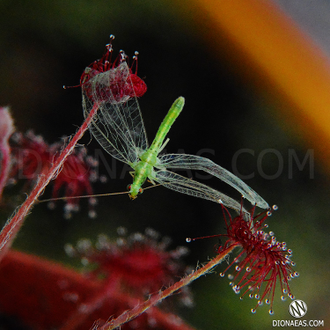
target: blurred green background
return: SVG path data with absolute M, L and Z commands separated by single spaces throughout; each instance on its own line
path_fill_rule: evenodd
M 224 43 L 223 54 L 215 54 L 198 32 L 208 28 L 197 25 L 196 14 L 188 2 L 181 2 L 179 8 L 174 1 L 131 1 L 127 0 L 65 1 L 7 1 L 1 0 L 0 68 L 1 72 L 0 103 L 11 107 L 17 129 L 22 132 L 32 129 L 50 143 L 73 133 L 82 121 L 80 88 L 63 90 L 61 85 L 77 85 L 85 67 L 102 55 L 110 34 L 117 36 L 113 43 L 115 52 L 124 49 L 128 56 L 139 50 L 139 76 L 145 79 L 149 91 L 139 100 L 150 142 L 174 99 L 182 95 L 187 99 L 184 110 L 173 126 L 169 134 L 170 141 L 166 148 L 167 152 L 183 152 L 205 156 L 238 175 L 255 174 L 245 181 L 271 204 L 277 204 L 280 208 L 267 222 L 280 241 L 286 241 L 289 248 L 293 248 L 293 259 L 300 277 L 291 282 L 294 295 L 308 304 L 307 319 L 329 320 L 329 223 L 330 216 L 329 197 L 329 176 L 321 172 L 317 159 L 312 156 L 314 146 L 303 141 L 292 123 L 280 120 L 276 106 L 260 91 L 241 78 L 227 54 Z M 14 244 L 15 248 L 69 264 L 71 260 L 64 253 L 63 246 L 84 237 L 95 239 L 100 232 L 115 237 L 117 226 L 126 226 L 131 233 L 151 227 L 173 239 L 173 248 L 177 245 L 186 245 L 184 238 L 224 233 L 224 224 L 220 207 L 213 203 L 179 194 L 161 187 L 146 192 L 132 203 L 126 195 L 99 199 L 96 219 L 88 219 L 86 203 L 82 203 L 81 211 L 68 220 L 64 220 L 61 202 L 55 211 L 51 211 L 44 205 L 37 205 L 26 221 Z M 261 307 L 254 316 L 249 312 L 256 304 L 248 299 L 240 301 L 228 284 L 227 278 L 221 279 L 218 274 L 224 265 L 214 273 L 200 279 L 191 285 L 195 299 L 195 308 L 180 310 L 181 316 L 198 329 L 271 329 L 272 319 L 292 319 L 288 312 L 289 301 L 281 302 L 278 294 L 274 301 L 275 316 L 269 316 L 267 307 Z M 110 167 L 116 170 L 107 183 L 94 185 L 96 193 L 123 191 L 131 181 L 129 174 L 122 175 L 123 165 L 104 155 Z M 218 239 L 208 239 L 189 244 L 191 252 L 186 261 L 194 267 L 199 262 L 203 263 L 215 255 L 214 246 L 218 243 Z M 226 192 L 239 200 L 238 192 L 215 180 L 207 178 L 200 181 Z M 93 140 L 88 147 L 90 155 L 100 154 L 100 147 Z M 295 154 L 301 164 L 306 156 L 310 156 L 304 166 L 300 166 L 291 155 Z M 103 160 L 99 167 L 100 174 L 108 175 Z M 4 209 L 2 223 L 12 210 Z M 90 138 L 87 133 L 82 142 L 89 144 Z M 50 189 L 44 195 L 50 197 Z

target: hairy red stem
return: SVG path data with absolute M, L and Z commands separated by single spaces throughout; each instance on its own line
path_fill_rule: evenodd
M 138 305 L 130 310 L 126 311 L 116 318 L 106 323 L 102 327 L 96 328 L 99 330 L 111 330 L 117 328 L 126 323 L 132 320 L 155 305 L 171 295 L 183 287 L 189 284 L 201 276 L 205 275 L 224 260 L 229 253 L 231 253 L 236 246 L 234 245 L 227 248 L 226 250 L 222 252 L 216 257 L 200 268 L 188 275 L 183 278 L 168 288 L 153 295 L 149 299 L 143 303 Z
M 78 142 L 85 132 L 93 119 L 93 117 L 98 109 L 98 104 L 95 104 L 85 120 L 81 126 L 61 153 L 56 159 L 51 167 L 47 172 L 40 174 L 39 179 L 35 186 L 25 201 L 14 214 L 11 218 L 8 219 L 0 234 L 0 261 L 9 249 L 11 245 L 22 225 L 27 214 L 31 211 L 39 196 L 41 196 L 45 188 L 51 180 L 60 170 L 66 159 L 71 153 L 75 147 L 76 143 Z

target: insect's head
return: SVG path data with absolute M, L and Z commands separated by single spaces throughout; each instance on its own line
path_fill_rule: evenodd
M 143 190 L 142 188 L 138 186 L 133 183 L 134 184 L 132 184 L 128 186 L 129 194 L 130 199 L 133 200 L 137 198 L 138 196 L 138 195 L 142 194 Z

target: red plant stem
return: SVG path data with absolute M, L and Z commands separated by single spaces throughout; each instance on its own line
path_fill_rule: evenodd
M 93 313 L 99 309 L 104 309 L 104 302 L 107 300 L 115 301 L 117 305 L 129 306 L 133 306 L 137 303 L 138 299 L 130 296 L 129 294 L 118 291 L 119 283 L 119 278 L 111 278 L 111 282 L 106 283 L 100 290 L 100 291 L 89 300 L 79 305 L 75 312 L 71 315 L 65 323 L 59 330 L 72 330 L 77 329 L 85 323 L 87 318 Z M 162 326 L 167 329 L 178 330 L 195 330 L 192 327 L 184 323 L 184 321 L 174 314 L 164 312 L 155 307 L 149 309 L 148 313 L 155 321 L 158 326 Z
M 151 307 L 159 303 L 164 299 L 168 297 L 183 287 L 189 284 L 201 276 L 205 275 L 209 272 L 216 266 L 222 262 L 228 254 L 232 252 L 236 245 L 232 245 L 222 252 L 216 257 L 200 268 L 188 275 L 183 278 L 168 288 L 153 295 L 149 299 L 143 303 L 138 305 L 131 310 L 126 311 L 116 318 L 106 323 L 101 327 L 97 330 L 111 330 L 117 328 L 126 323 L 132 320 L 141 314 L 146 311 Z
M 13 241 L 21 227 L 27 214 L 30 212 L 33 206 L 42 194 L 45 188 L 51 180 L 60 170 L 66 159 L 71 153 L 75 147 L 76 144 L 84 134 L 98 109 L 98 104 L 95 104 L 83 123 L 71 140 L 54 162 L 50 169 L 45 173 L 40 174 L 39 179 L 35 186 L 25 201 L 14 214 L 11 218 L 8 219 L 0 234 L 0 261 L 9 249 Z
M 169 313 L 165 313 L 158 308 L 156 307 L 151 307 L 147 312 L 149 316 L 156 320 L 156 324 L 161 328 L 175 330 L 194 330 L 196 329 L 191 326 L 187 325 L 180 317 L 174 314 Z

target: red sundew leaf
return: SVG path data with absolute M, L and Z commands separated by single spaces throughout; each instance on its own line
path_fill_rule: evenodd
M 50 168 L 53 158 L 53 151 L 49 144 L 44 141 L 43 137 L 39 135 L 35 135 L 33 131 L 30 130 L 24 134 L 18 132 L 14 134 L 11 142 L 12 148 L 13 166 L 12 164 L 11 175 L 15 180 L 22 179 L 33 181 L 37 180 L 39 175 Z
M 75 309 L 78 303 L 87 300 L 101 288 L 101 283 L 96 281 L 92 281 L 84 277 L 75 271 L 67 269 L 58 264 L 50 262 L 34 256 L 15 251 L 9 251 L 2 261 L 0 267 L 0 310 L 5 314 L 19 318 L 23 323 L 36 329 L 47 329 L 59 327 L 69 316 Z
M 119 291 L 111 291 L 111 297 L 107 294 L 104 282 L 86 277 L 57 263 L 51 262 L 35 256 L 16 251 L 9 251 L 3 259 L 0 268 L 0 312 L 15 319 L 19 319 L 23 324 L 34 329 L 41 330 L 60 328 L 61 329 L 89 329 L 95 324 L 101 325 L 108 319 L 134 307 L 143 300 Z M 131 329 L 131 325 L 139 329 L 168 329 L 177 330 L 181 329 L 192 330 L 194 329 L 187 325 L 175 314 L 162 312 L 159 308 L 153 308 L 134 320 L 134 324 L 125 324 L 121 329 Z M 94 306 L 90 305 L 93 301 L 97 303 Z M 87 313 L 90 307 L 91 312 Z
M 11 180 L 14 182 L 21 179 L 27 179 L 25 186 L 26 189 L 39 179 L 41 174 L 45 174 L 60 155 L 63 147 L 62 143 L 54 143 L 50 145 L 44 141 L 43 137 L 39 135 L 35 135 L 32 130 L 24 134 L 16 133 L 12 139 L 12 159 Z M 63 192 L 64 196 L 68 198 L 65 202 L 64 216 L 69 219 L 73 213 L 79 210 L 79 198 L 76 197 L 84 194 L 93 195 L 93 190 L 92 183 L 99 179 L 96 169 L 97 161 L 92 157 L 87 155 L 87 148 L 76 148 L 67 158 L 61 169 L 54 178 L 51 183 L 52 187 L 52 198 L 56 199 L 59 198 L 59 194 Z M 89 197 L 89 217 L 95 217 L 96 214 L 94 210 L 95 198 Z M 55 202 L 51 202 L 48 207 L 55 208 Z M 73 200 L 69 198 L 75 197 Z
M 290 289 L 289 281 L 293 278 L 299 276 L 298 272 L 294 272 L 292 268 L 295 264 L 291 259 L 292 252 L 291 249 L 287 249 L 286 243 L 277 241 L 272 230 L 268 233 L 264 231 L 269 226 L 263 222 L 273 213 L 270 210 L 254 216 L 254 207 L 252 210 L 250 217 L 247 222 L 242 213 L 233 219 L 223 205 L 224 216 L 227 229 L 227 233 L 221 236 L 228 237 L 224 245 L 219 247 L 219 252 L 223 252 L 231 246 L 239 246 L 242 250 L 240 253 L 220 275 L 222 278 L 228 270 L 236 264 L 233 274 L 229 274 L 230 284 L 236 294 L 241 294 L 241 299 L 246 295 L 257 300 L 257 304 L 255 308 L 251 309 L 252 314 L 256 312 L 256 308 L 264 302 L 268 305 L 270 305 L 269 314 L 273 315 L 274 312 L 272 307 L 275 293 L 275 287 L 280 286 L 282 293 L 281 299 L 285 300 L 287 294 L 291 299 L 295 299 Z M 273 205 L 273 209 L 276 210 L 277 206 Z M 226 218 L 227 214 L 228 220 Z
M 65 245 L 65 249 L 69 256 L 85 260 L 89 263 L 95 266 L 94 270 L 89 272 L 89 277 L 109 279 L 110 283 L 117 279 L 121 286 L 127 291 L 133 292 L 137 296 L 144 297 L 146 293 L 157 292 L 163 285 L 167 286 L 172 284 L 186 273 L 187 269 L 180 259 L 189 251 L 184 247 L 178 247 L 173 250 L 168 250 L 168 242 L 166 238 L 160 236 L 157 232 L 150 228 L 146 229 L 144 234 L 140 233 L 136 233 L 126 236 L 126 230 L 123 228 L 118 228 L 119 238 L 113 241 L 103 234 L 98 236 L 97 240 L 94 245 L 89 239 L 82 239 L 78 241 L 75 247 L 70 244 Z M 189 290 L 186 290 L 186 294 L 181 295 L 182 300 L 185 301 L 192 299 L 189 295 Z
M 144 81 L 137 76 L 137 58 L 138 52 L 135 53 L 132 66 L 126 71 L 127 63 L 126 64 L 127 56 L 124 51 L 120 51 L 119 55 L 112 63 L 111 60 L 113 48 L 111 43 L 115 36 L 110 35 L 110 43 L 106 45 L 106 50 L 101 59 L 96 60 L 85 69 L 80 80 L 80 84 L 87 98 L 95 102 L 101 100 L 107 102 L 126 102 L 128 98 L 137 97 L 141 97 L 147 91 L 147 87 Z M 135 73 L 132 72 L 132 68 L 135 63 Z

